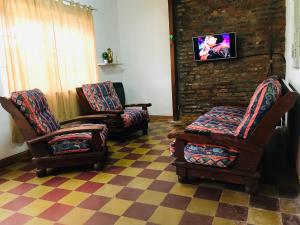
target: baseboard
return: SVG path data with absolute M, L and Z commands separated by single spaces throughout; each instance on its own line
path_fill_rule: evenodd
M 150 117 L 149 115 L 150 119 L 159 120 L 173 120 L 173 117 L 172 116 L 168 116 L 156 115 L 150 115 Z
M 24 161 L 28 160 L 28 162 L 31 158 L 31 155 L 29 151 L 30 150 L 26 150 L 26 151 L 16 154 L 6 158 L 0 160 L 0 168 L 3 168 L 15 163 L 16 162 Z

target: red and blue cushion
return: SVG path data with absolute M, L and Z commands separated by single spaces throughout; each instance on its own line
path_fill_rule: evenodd
M 122 110 L 123 108 L 116 92 L 113 86 L 113 82 L 107 81 L 105 82 L 93 84 L 88 84 L 82 85 L 82 89 L 85 96 L 91 108 L 95 111 L 99 111 L 118 110 Z
M 50 110 L 46 99 L 43 93 L 38 89 L 32 89 L 34 90 L 12 92 L 11 96 L 11 100 L 16 106 L 23 114 L 34 129 L 39 135 L 43 135 L 56 130 L 60 129 L 60 125 L 53 115 Z
M 129 127 L 137 124 L 141 122 L 146 121 L 149 119 L 148 111 L 147 110 L 143 110 L 134 108 L 129 108 L 124 110 L 124 114 L 121 115 L 124 125 L 124 127 Z
M 48 142 L 48 144 L 50 151 L 53 155 L 58 155 L 74 153 L 86 152 L 91 150 L 91 144 L 92 136 L 91 132 L 83 132 L 81 133 L 73 133 L 61 135 L 55 137 Z M 104 128 L 100 133 L 101 140 L 102 142 L 102 146 L 106 146 L 108 130 L 106 126 L 104 124 Z M 79 126 L 91 126 L 95 124 L 93 124 L 82 124 Z
M 184 156 L 186 161 L 190 163 L 198 164 L 208 166 L 222 167 L 224 168 L 229 166 L 235 161 L 239 154 L 237 150 L 235 149 L 222 146 L 211 145 L 199 144 L 195 144 L 189 143 L 185 146 L 184 151 Z
M 245 112 L 245 108 L 239 107 L 233 107 L 219 106 L 211 109 L 210 111 L 203 115 L 198 118 L 198 119 L 184 129 L 188 132 L 195 133 L 215 133 L 233 135 L 236 129 L 242 120 Z
M 274 77 L 270 77 L 263 81 L 257 88 L 252 97 L 245 114 L 241 122 L 234 132 L 234 135 L 244 139 L 246 139 L 251 135 L 255 128 L 265 115 L 271 108 L 275 103 L 281 95 L 281 85 L 279 81 Z

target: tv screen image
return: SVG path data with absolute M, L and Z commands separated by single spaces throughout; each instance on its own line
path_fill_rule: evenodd
M 193 38 L 194 52 L 195 61 L 200 61 L 219 60 L 224 59 L 237 58 L 236 43 L 236 33 L 233 32 L 231 33 L 214 34 L 203 36 L 195 37 Z

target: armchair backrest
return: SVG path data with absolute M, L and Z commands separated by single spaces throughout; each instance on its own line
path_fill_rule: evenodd
M 282 89 L 280 82 L 278 81 L 276 77 L 269 77 L 262 82 L 257 88 L 254 93 L 247 108 L 246 112 L 241 122 L 235 131 L 235 136 L 239 136 L 240 138 L 247 139 L 252 133 L 256 127 L 264 117 L 271 108 L 277 101 L 281 95 Z
M 113 82 L 113 85 L 120 101 L 120 104 L 121 102 L 123 108 L 125 108 L 125 105 L 126 101 L 124 88 L 122 83 L 120 82 Z
M 88 84 L 82 85 L 82 92 L 90 107 L 93 111 L 99 111 L 118 110 L 122 110 L 123 108 L 115 89 L 113 83 L 109 81 L 93 84 Z M 78 94 L 80 98 L 84 97 L 83 96 L 79 94 Z M 78 88 L 77 90 L 76 88 L 77 92 L 78 93 Z
M 60 125 L 51 112 L 49 108 L 48 103 L 43 93 L 38 89 L 34 89 L 26 91 L 21 91 L 13 92 L 10 99 L 17 109 L 21 112 L 38 135 L 43 135 L 56 130 L 60 129 Z

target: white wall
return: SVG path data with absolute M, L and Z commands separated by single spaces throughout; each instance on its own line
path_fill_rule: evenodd
M 75 1 L 83 4 L 90 5 L 96 9 L 93 13 L 95 31 L 96 39 L 96 48 L 98 62 L 102 62 L 102 52 L 106 51 L 108 47 L 114 51 L 114 56 L 118 58 L 118 61 L 121 61 L 119 33 L 118 17 L 117 4 L 117 0 L 77 0 Z M 115 67 L 98 67 L 99 72 L 101 81 L 111 80 L 112 81 L 123 81 L 123 68 L 119 66 Z
M 285 54 L 286 60 L 286 77 L 289 82 L 300 92 L 300 70 L 298 69 L 293 68 L 292 48 L 294 33 L 294 0 L 287 0 L 286 3 L 286 50 Z
M 118 0 L 118 12 L 120 40 L 120 48 L 124 65 L 123 82 L 125 87 L 127 103 L 136 103 L 151 102 L 152 106 L 150 109 L 150 115 L 172 115 L 171 77 L 170 66 L 170 50 L 168 37 L 169 35 L 168 10 L 168 0 Z

